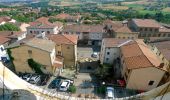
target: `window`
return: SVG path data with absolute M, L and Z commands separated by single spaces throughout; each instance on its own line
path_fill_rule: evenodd
M 67 49 L 70 49 L 70 47 L 67 47 Z
M 61 51 L 58 51 L 58 55 L 61 55 Z
M 47 34 L 50 34 L 50 31 L 47 31 Z
M 31 58 L 32 52 L 32 50 L 28 50 L 28 53 Z
M 152 28 L 150 28 L 151 33 L 152 32 Z
M 109 59 L 110 58 L 106 58 L 107 62 Z
M 147 31 L 147 28 L 145 28 L 145 31 Z
M 2 46 L 1 48 L 0 48 L 2 52 L 4 50 Z
M 157 30 L 159 29 L 155 29 L 155 32 L 159 31 Z
M 141 31 L 144 29 L 140 28 L 140 32 Z
M 77 35 L 81 34 L 79 33 L 81 32 L 76 32 Z
M 110 52 L 107 52 L 107 55 L 110 55 Z
M 164 37 L 167 35 L 164 33 L 163 36 Z
M 168 37 L 170 37 L 170 34 L 168 34 Z
M 153 85 L 154 83 L 154 81 L 149 81 L 148 85 Z
M 158 34 L 158 37 L 162 36 L 160 35 L 162 34 Z
M 29 32 L 32 33 L 32 31 Z

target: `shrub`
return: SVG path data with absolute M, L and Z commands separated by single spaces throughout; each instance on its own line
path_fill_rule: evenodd
M 0 31 L 19 31 L 20 30 L 19 27 L 16 26 L 16 25 L 8 23 L 7 23 L 3 25 L 0 25 Z
M 97 88 L 97 93 L 101 94 L 105 94 L 106 90 L 106 87 L 104 86 L 100 86 L 102 87 Z
M 69 87 L 68 91 L 72 93 L 75 93 L 76 91 L 76 87 L 73 85 Z
M 42 70 L 41 69 L 41 65 L 33 60 L 34 59 L 28 59 L 28 64 L 31 68 L 33 70 L 37 73 L 39 74 L 43 74 Z

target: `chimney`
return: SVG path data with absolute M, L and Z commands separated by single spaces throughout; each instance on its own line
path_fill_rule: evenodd
M 162 68 L 163 68 L 164 64 L 165 63 L 162 63 L 157 67 Z
M 11 34 L 12 35 L 15 33 L 12 31 Z

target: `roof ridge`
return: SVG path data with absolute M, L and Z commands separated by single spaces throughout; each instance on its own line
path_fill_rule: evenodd
M 151 64 L 152 65 L 154 66 L 153 62 L 152 64 L 151 61 L 147 58 L 149 57 L 146 57 L 146 56 L 139 45 L 139 44 L 143 46 L 145 47 L 147 46 L 144 46 L 145 45 L 138 43 L 140 42 L 135 41 L 137 44 L 143 55 L 144 55 Z

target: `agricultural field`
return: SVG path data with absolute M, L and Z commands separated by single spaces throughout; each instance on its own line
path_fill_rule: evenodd
M 50 0 L 49 5 L 54 6 L 58 6 L 69 7 L 79 5 L 82 3 L 80 2 L 76 1 L 78 2 L 66 1 L 51 1 Z
M 108 10 L 117 10 L 115 11 L 122 10 L 126 10 L 130 8 L 127 6 L 119 6 L 112 4 L 102 4 L 104 5 L 98 7 L 101 9 Z
M 170 7 L 166 7 L 168 8 L 165 8 L 161 11 L 165 12 L 169 12 L 170 14 Z

